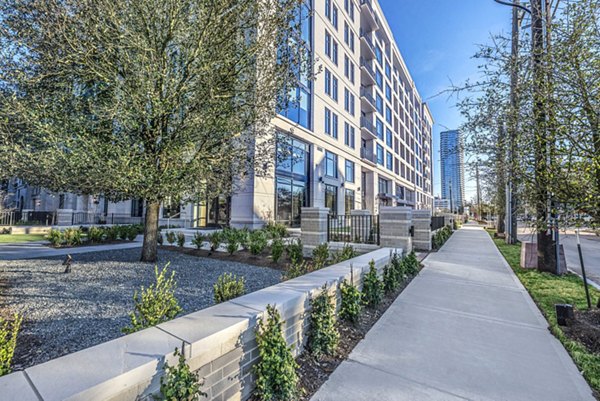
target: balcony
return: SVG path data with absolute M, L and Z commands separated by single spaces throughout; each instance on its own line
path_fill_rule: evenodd
M 375 45 L 373 39 L 373 35 L 366 30 L 362 28 L 360 29 L 361 47 L 361 54 L 364 54 L 372 59 L 376 56 L 375 51 Z
M 377 138 L 377 136 L 374 124 L 372 118 L 361 116 L 361 132 L 365 133 L 369 136 L 373 138 Z
M 364 16 L 364 20 L 372 27 L 375 29 L 379 28 L 378 27 L 377 16 L 376 18 L 375 14 L 371 0 L 362 0 L 360 1 L 361 7 L 361 15 Z
M 376 165 L 376 158 L 374 153 L 373 150 L 368 148 L 362 147 L 361 150 L 361 159 L 373 165 Z
M 376 103 L 374 98 L 372 89 L 367 87 L 361 86 L 360 90 L 361 102 L 362 110 L 365 112 L 369 112 L 371 113 L 376 111 Z
M 365 86 L 373 85 L 376 83 L 375 78 L 375 74 L 372 61 L 368 61 L 362 57 L 360 58 L 361 74 L 361 83 Z

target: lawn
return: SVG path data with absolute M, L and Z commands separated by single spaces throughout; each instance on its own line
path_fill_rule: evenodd
M 586 297 L 582 279 L 572 273 L 562 276 L 556 276 L 549 273 L 543 273 L 533 269 L 521 269 L 520 264 L 520 245 L 507 245 L 503 239 L 493 239 L 496 245 L 520 280 L 532 297 L 548 321 L 552 332 L 563 344 L 588 382 L 596 391 L 600 391 L 600 355 L 589 352 L 582 343 L 568 338 L 557 323 L 554 305 L 560 303 L 566 303 L 574 305 L 579 310 L 587 309 Z M 590 294 L 593 305 L 600 298 L 600 291 L 590 286 Z M 493 231 L 487 230 L 489 234 L 493 237 Z
M 0 244 L 15 243 L 38 241 L 45 240 L 45 234 L 2 234 L 0 237 Z

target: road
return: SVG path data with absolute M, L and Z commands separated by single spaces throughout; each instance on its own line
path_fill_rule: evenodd
M 587 276 L 589 280 L 593 281 L 600 286 L 600 237 L 590 233 L 581 233 L 580 236 L 582 252 Z M 581 268 L 578 253 L 575 233 L 571 229 L 566 232 L 561 231 L 560 236 L 560 241 L 563 246 L 568 269 L 569 268 L 581 275 Z M 526 227 L 519 227 L 518 234 L 519 241 L 536 241 L 535 235 L 531 229 Z

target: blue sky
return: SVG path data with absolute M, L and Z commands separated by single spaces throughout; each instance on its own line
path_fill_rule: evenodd
M 447 128 L 458 128 L 461 122 L 460 114 L 455 106 L 455 98 L 448 99 L 448 94 L 428 99 L 451 85 L 451 81 L 457 85 L 469 78 L 476 78 L 478 61 L 471 58 L 477 50 L 477 44 L 488 43 L 491 33 L 508 32 L 510 28 L 511 8 L 496 3 L 492 0 L 379 0 L 409 70 L 423 99 L 428 102 L 435 120 L 434 131 L 434 194 L 440 194 L 439 171 L 439 133 Z M 470 200 L 475 195 L 475 182 L 467 169 L 465 173 L 466 187 L 466 199 Z

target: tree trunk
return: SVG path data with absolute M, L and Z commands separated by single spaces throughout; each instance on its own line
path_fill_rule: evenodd
M 146 262 L 157 262 L 157 244 L 159 216 L 160 202 L 148 202 L 146 207 L 144 233 L 141 261 Z

